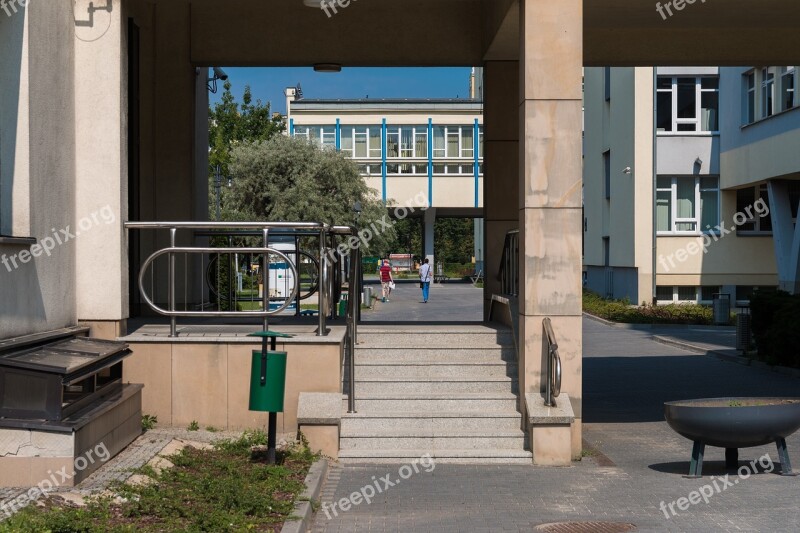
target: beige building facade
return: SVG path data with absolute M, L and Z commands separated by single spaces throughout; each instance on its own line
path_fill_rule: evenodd
M 755 289 L 789 285 L 779 282 L 778 262 L 784 254 L 792 255 L 791 244 L 779 242 L 773 228 L 774 206 L 786 200 L 793 218 L 799 198 L 793 182 L 800 167 L 787 143 L 797 143 L 800 132 L 800 116 L 794 90 L 798 68 L 739 69 L 727 67 L 587 68 L 586 72 L 584 188 L 585 204 L 585 286 L 600 295 L 637 302 L 710 304 L 717 293 L 730 294 L 732 303 L 746 304 Z M 748 77 L 763 70 L 774 85 L 759 84 L 761 88 L 755 96 Z M 782 183 L 780 192 L 769 193 L 769 182 Z

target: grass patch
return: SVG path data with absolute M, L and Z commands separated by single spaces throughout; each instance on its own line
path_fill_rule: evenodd
M 638 324 L 672 324 L 709 325 L 713 323 L 713 313 L 711 307 L 693 304 L 647 305 L 636 306 L 625 300 L 615 300 L 605 299 L 594 293 L 584 290 L 583 295 L 583 308 L 584 312 L 615 322 Z
M 252 431 L 238 439 L 222 441 L 209 451 L 188 447 L 168 459 L 176 466 L 158 473 L 144 467 L 141 472 L 153 478 L 153 484 L 133 486 L 121 484 L 111 489 L 125 500 L 118 504 L 107 498 L 92 499 L 83 509 L 50 498 L 44 507 L 28 507 L 0 524 L 0 532 L 31 533 L 43 531 L 65 533 L 196 531 L 232 532 L 245 531 L 267 532 L 280 530 L 285 519 L 291 515 L 294 501 L 304 487 L 304 480 L 310 466 L 317 457 L 303 444 L 278 453 L 278 465 L 270 466 L 251 459 L 250 446 L 266 444 L 266 434 Z

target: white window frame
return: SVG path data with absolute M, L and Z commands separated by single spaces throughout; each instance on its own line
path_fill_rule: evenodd
M 777 67 L 760 67 L 749 70 L 743 74 L 743 110 L 742 125 L 747 126 L 800 107 L 800 66 L 779 66 Z M 790 79 L 793 83 L 793 95 L 791 107 L 786 107 L 783 99 L 785 86 Z M 749 94 L 754 93 L 753 121 L 750 120 Z M 772 95 L 772 109 L 767 109 L 768 103 L 766 98 L 768 94 Z M 749 87 L 749 81 L 752 77 L 754 87 Z M 767 75 L 772 75 L 772 79 L 767 79 Z
M 434 125 L 434 134 L 437 128 L 444 131 L 444 149 L 438 149 L 433 145 L 433 159 L 439 159 L 462 160 L 473 160 L 475 155 L 474 152 L 474 125 Z M 448 145 L 448 141 L 451 136 L 457 136 L 458 140 L 457 156 L 451 156 L 447 154 Z M 464 134 L 464 130 L 469 130 L 472 134 L 472 140 L 467 142 Z M 483 132 L 479 130 L 479 142 Z M 464 155 L 466 152 L 472 152 L 471 155 Z M 479 143 L 479 156 L 481 149 Z
M 798 78 L 800 71 L 800 67 L 794 66 L 784 66 L 779 68 L 779 87 L 778 91 L 780 98 L 779 106 L 780 111 L 787 111 L 800 106 L 800 96 L 798 96 L 798 82 L 800 82 L 800 78 Z M 790 106 L 786 107 L 784 105 L 785 102 L 783 97 L 785 92 L 785 88 L 788 84 L 788 80 L 792 80 L 792 102 Z
M 776 76 L 777 73 L 775 67 L 766 67 L 761 69 L 761 81 L 760 85 L 761 101 L 761 118 L 765 119 L 775 115 L 778 111 L 776 104 L 776 87 L 777 89 Z M 769 105 L 770 96 L 773 104 Z
M 311 142 L 323 148 L 330 148 L 335 149 L 336 141 L 336 127 L 333 125 L 304 125 L 295 125 L 294 128 L 293 137 L 298 138 L 304 138 L 307 142 Z M 319 137 L 312 137 L 311 135 L 312 129 L 316 129 L 319 133 Z
M 711 229 L 701 228 L 702 220 L 702 211 L 701 192 L 708 191 L 713 191 L 717 192 L 717 204 L 716 208 L 717 218 L 720 218 L 720 209 L 721 197 L 718 176 L 659 176 L 658 178 L 670 178 L 670 188 L 657 187 L 656 192 L 670 192 L 670 207 L 671 229 L 667 231 L 657 230 L 657 236 L 671 236 L 669 235 L 688 236 L 710 234 L 717 232 L 714 228 Z M 678 218 L 677 214 L 678 210 L 677 203 L 677 186 L 678 180 L 688 180 L 694 178 L 694 200 L 695 212 L 693 217 L 689 218 Z M 701 180 L 709 178 L 718 180 L 716 188 L 701 188 Z M 687 231 L 685 230 L 676 230 L 678 224 L 686 224 L 688 223 L 694 223 L 696 229 Z M 718 219 L 717 224 L 721 223 Z
M 702 129 L 702 97 L 704 93 L 715 93 L 719 94 L 719 85 L 714 89 L 706 89 L 702 88 L 702 80 L 709 78 L 719 79 L 719 76 L 695 76 L 687 75 L 685 76 L 659 76 L 660 79 L 671 79 L 671 85 L 669 89 L 664 89 L 656 88 L 656 93 L 671 93 L 671 115 L 672 122 L 671 127 L 671 131 L 657 131 L 657 134 L 666 136 L 673 135 L 700 135 L 719 134 L 719 129 L 712 131 L 706 131 Z M 694 79 L 695 85 L 695 118 L 678 118 L 678 79 Z M 687 124 L 694 125 L 695 129 L 688 131 L 679 131 L 678 126 Z M 719 117 L 719 97 L 717 103 L 717 116 Z M 719 128 L 719 118 L 716 122 Z
M 387 127 L 387 161 L 408 160 L 422 160 L 427 161 L 428 157 L 427 151 L 428 147 L 427 142 L 427 126 L 402 126 L 391 126 Z M 390 142 L 390 138 L 396 138 L 398 153 L 397 157 L 388 155 L 388 147 Z M 416 150 L 417 146 L 422 139 L 425 143 L 425 155 L 416 155 Z M 410 133 L 411 147 L 404 146 L 403 141 L 403 132 Z
M 746 125 L 754 123 L 759 120 L 758 104 L 759 100 L 757 86 L 758 88 L 758 76 L 755 68 L 743 74 L 743 89 L 744 93 L 743 108 L 743 124 Z M 750 98 L 752 94 L 752 105 Z
M 705 303 L 700 300 L 702 293 L 702 288 L 699 286 L 671 286 L 672 292 L 672 300 L 656 300 L 656 305 L 663 305 L 698 304 Z M 684 288 L 687 287 L 693 287 L 695 291 L 695 296 L 693 300 L 681 300 L 679 297 L 680 288 Z M 671 287 L 669 286 L 658 286 L 661 287 Z
M 754 223 L 754 228 L 753 230 L 738 228 L 736 234 L 739 235 L 772 235 L 774 231 L 762 229 L 761 225 L 763 218 L 753 211 L 753 217 L 745 221 L 745 224 L 750 223 Z M 754 196 L 754 203 L 764 198 L 768 201 L 767 183 L 743 188 L 744 189 L 750 189 L 755 191 Z M 737 199 L 737 210 L 738 208 L 738 197 Z
M 346 148 L 342 147 L 341 150 L 348 158 L 359 160 L 369 160 L 373 161 L 382 159 L 382 127 L 369 125 L 349 125 L 341 127 L 341 134 L 343 139 L 346 129 L 351 131 L 350 137 L 352 148 Z M 366 143 L 366 155 L 362 156 L 356 155 L 356 138 L 364 138 Z M 381 139 L 381 146 L 376 149 L 370 148 L 369 142 L 372 134 L 377 131 Z

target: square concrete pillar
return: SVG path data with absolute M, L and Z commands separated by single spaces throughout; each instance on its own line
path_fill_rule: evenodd
M 545 428 L 533 435 L 533 445 L 543 449 L 559 461 L 565 456 L 574 455 L 573 440 L 580 442 L 582 347 L 581 317 L 582 269 L 581 247 L 582 227 L 582 122 L 583 0 L 520 0 L 521 59 L 520 63 L 519 138 L 519 217 L 521 234 L 520 267 L 520 387 L 522 392 L 540 394 L 545 388 L 542 373 L 546 357 L 542 322 L 545 317 L 551 318 L 563 366 L 562 390 L 569 398 L 577 423 L 571 427 Z

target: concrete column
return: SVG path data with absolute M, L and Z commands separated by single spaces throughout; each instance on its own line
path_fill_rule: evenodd
M 545 359 L 542 320 L 551 317 L 563 366 L 562 392 L 569 394 L 576 419 L 572 436 L 573 457 L 580 454 L 581 436 L 582 366 L 581 239 L 582 233 L 581 187 L 582 183 L 582 51 L 583 35 L 582 0 L 520 0 L 521 57 L 520 66 L 520 98 L 519 197 L 521 238 L 520 263 L 520 386 L 522 392 L 540 393 L 546 385 L 542 375 Z
M 775 249 L 780 289 L 795 294 L 800 292 L 800 232 L 792 221 L 792 212 L 788 188 L 788 182 L 784 180 L 769 180 L 768 185 L 769 202 L 771 214 Z
M 488 318 L 489 305 L 492 295 L 501 293 L 499 275 L 505 236 L 508 231 L 519 228 L 519 185 L 519 61 L 489 61 L 484 64 L 484 164 L 484 243 L 483 247 L 484 265 L 484 318 Z
M 434 257 L 435 253 L 434 246 L 434 228 L 436 216 L 436 208 L 430 207 L 424 213 L 424 254 L 432 266 L 435 265 Z
M 79 321 L 122 321 L 128 316 L 127 241 L 122 225 L 128 216 L 127 112 L 128 108 L 126 20 L 123 9 L 93 9 L 90 0 L 78 0 L 75 4 L 75 102 L 75 228 L 77 313 Z M 91 18 L 93 24 L 80 23 Z

